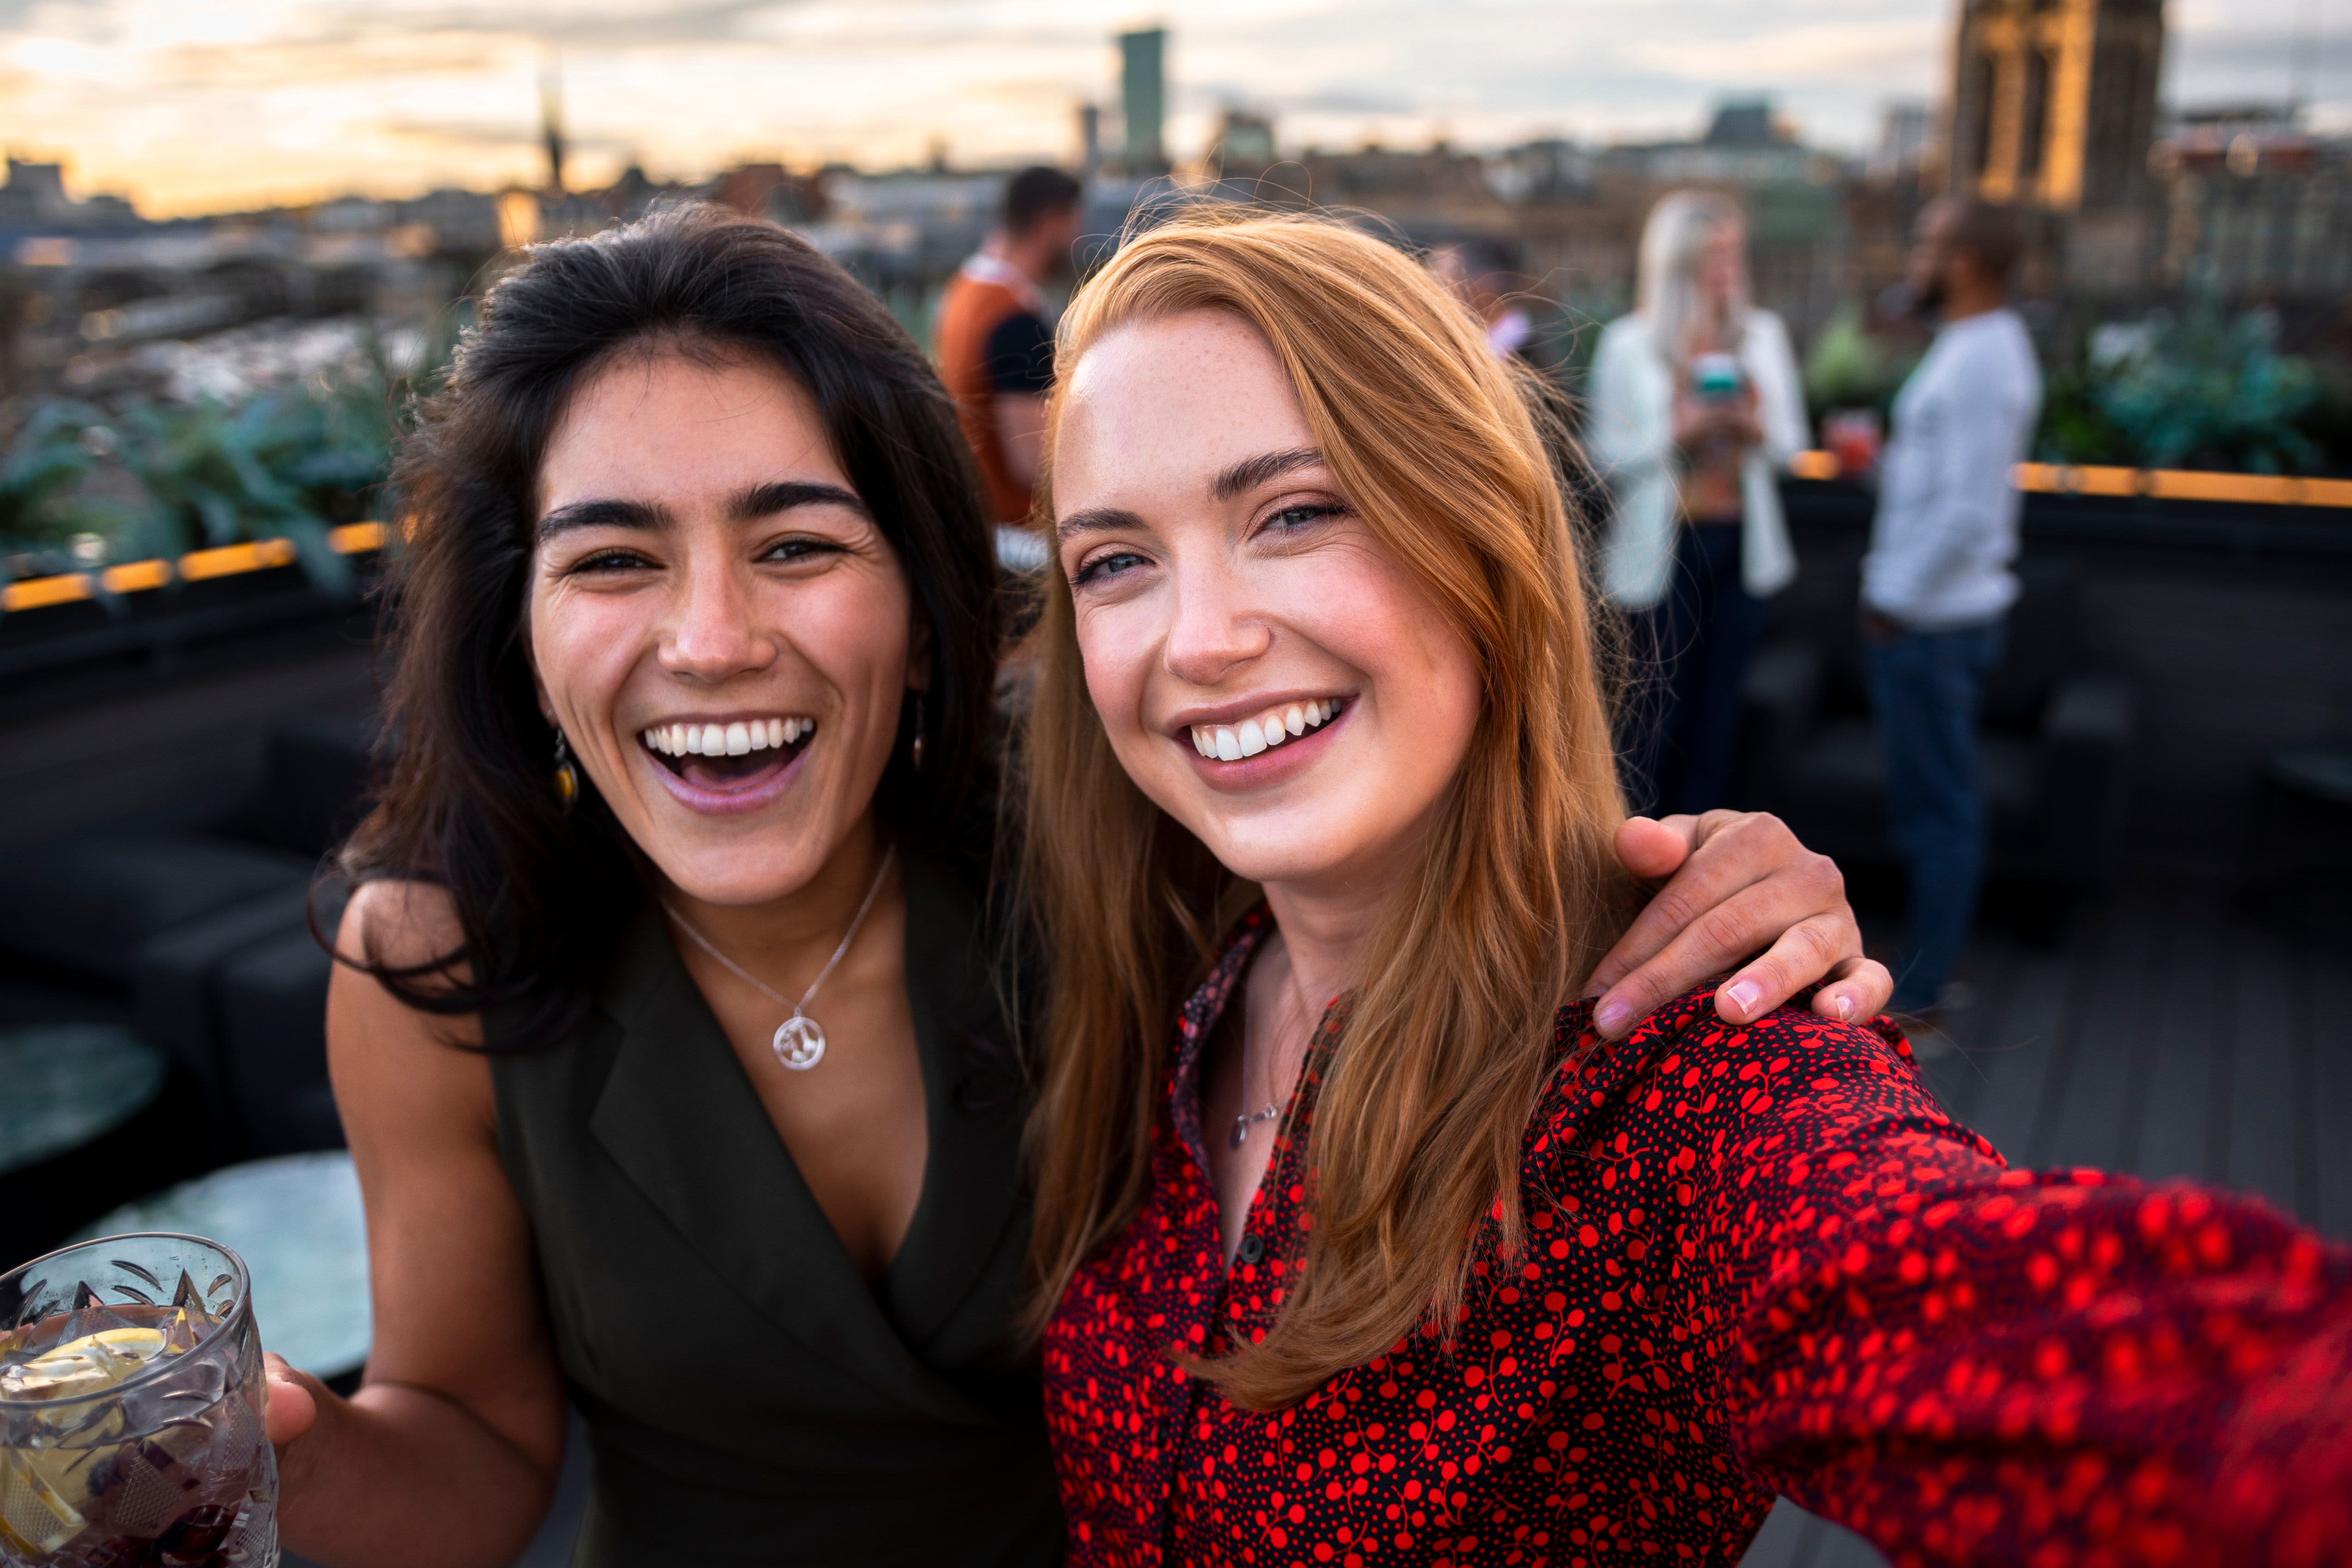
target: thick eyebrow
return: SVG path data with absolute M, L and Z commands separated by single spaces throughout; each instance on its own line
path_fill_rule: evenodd
M 1265 454 L 1240 461 L 1219 474 L 1212 485 L 1212 494 L 1216 500 L 1229 500 L 1275 479 L 1303 468 L 1320 465 L 1324 459 L 1319 448 L 1306 447 Z
M 1104 507 L 1078 510 L 1057 521 L 1055 529 L 1056 542 L 1065 542 L 1080 534 L 1090 532 L 1143 529 L 1146 525 L 1139 515 L 1126 509 Z
M 831 483 L 806 481 L 778 481 L 747 487 L 730 498 L 729 515 L 737 521 L 757 520 L 808 506 L 836 505 L 847 508 L 864 518 L 870 515 L 863 500 L 853 491 Z
M 552 510 L 539 520 L 534 531 L 536 539 L 542 542 L 569 530 L 590 527 L 614 527 L 657 531 L 668 528 L 673 521 L 667 510 L 655 503 L 631 500 L 598 499 L 577 502 Z
M 657 503 L 625 499 L 593 499 L 557 509 L 540 520 L 534 532 L 541 542 L 564 531 L 585 527 L 614 527 L 656 531 L 668 529 L 675 520 L 669 510 Z M 731 520 L 740 521 L 772 516 L 802 507 L 816 505 L 841 505 L 866 517 L 864 502 L 852 491 L 824 482 L 780 481 L 747 487 L 729 498 L 728 510 Z

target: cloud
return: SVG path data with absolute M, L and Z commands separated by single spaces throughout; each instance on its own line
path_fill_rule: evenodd
M 1821 24 L 1739 36 L 1644 41 L 1627 47 L 1625 57 L 1664 75 L 1694 81 L 1790 84 L 1810 81 L 1864 79 L 1890 70 L 1914 75 L 1923 62 L 1937 59 L 1943 29 L 1927 17 L 1900 17 L 1867 22 Z

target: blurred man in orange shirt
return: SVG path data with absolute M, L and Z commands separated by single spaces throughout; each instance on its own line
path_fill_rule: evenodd
M 980 251 L 965 261 L 945 292 L 937 319 L 936 353 L 943 380 L 958 404 L 961 423 L 985 479 L 994 520 L 1001 525 L 1025 522 L 1040 460 L 1045 399 L 1052 384 L 1052 333 L 1040 288 L 1067 271 L 1079 229 L 1083 193 L 1078 182 L 1060 170 L 1039 165 L 1020 172 L 1007 184 L 1001 224 Z

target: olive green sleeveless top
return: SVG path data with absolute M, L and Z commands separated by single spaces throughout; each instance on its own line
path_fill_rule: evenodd
M 1027 1231 L 1016 1168 L 1024 1094 L 979 941 L 978 907 L 942 874 L 909 862 L 906 966 L 928 1110 L 929 1154 L 917 1212 L 887 1277 L 869 1289 L 812 1195 L 651 905 L 634 921 L 587 1026 L 562 1047 L 492 1058 L 502 1161 L 531 1223 L 560 1363 L 592 1437 L 594 1485 L 574 1568 L 707 1568 L 715 1564 L 1032 1564 L 1057 1561 L 1063 1538 L 1034 1361 L 1011 1349 Z

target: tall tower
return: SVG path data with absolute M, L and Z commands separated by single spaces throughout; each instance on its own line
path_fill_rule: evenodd
M 562 100 L 560 65 L 551 51 L 542 61 L 540 81 L 542 139 L 547 163 L 547 193 L 557 199 L 565 195 L 564 171 L 566 147 L 562 123 Z
M 1123 145 L 1125 168 L 1131 176 L 1163 172 L 1167 165 L 1163 144 L 1165 108 L 1164 60 L 1166 32 L 1162 27 L 1128 32 L 1118 36 L 1122 56 Z
M 2164 34 L 2162 0 L 1963 0 L 1944 146 L 1948 190 L 2061 213 L 2116 205 L 2133 199 L 2146 176 L 2146 160 L 2154 137 Z

